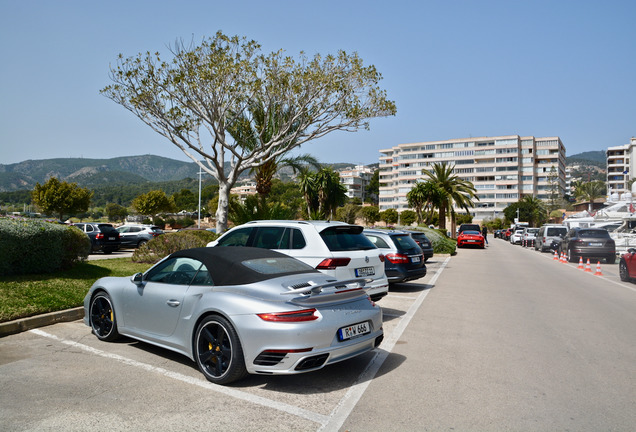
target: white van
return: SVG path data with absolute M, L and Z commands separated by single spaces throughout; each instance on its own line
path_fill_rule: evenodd
M 543 252 L 550 250 L 550 247 L 553 241 L 562 239 L 567 233 L 568 229 L 565 225 L 555 224 L 547 224 L 542 226 L 536 236 L 535 242 L 534 246 L 535 250 L 539 250 Z

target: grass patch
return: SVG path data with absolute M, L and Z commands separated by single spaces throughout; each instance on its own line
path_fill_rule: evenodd
M 16 319 L 82 306 L 84 297 L 93 283 L 99 278 L 107 276 L 129 276 L 135 273 L 147 270 L 151 266 L 147 264 L 134 263 L 128 258 L 117 258 L 85 262 L 76 266 L 72 269 L 51 274 L 10 276 L 0 277 L 0 322 L 10 321 Z

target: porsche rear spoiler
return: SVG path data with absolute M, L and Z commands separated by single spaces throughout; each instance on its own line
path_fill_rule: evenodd
M 289 291 L 281 293 L 281 295 L 298 295 L 304 304 L 323 302 L 326 300 L 325 296 L 337 296 L 338 300 L 359 295 L 360 291 L 363 291 L 365 286 L 374 280 L 370 278 L 357 278 L 355 279 L 341 280 L 320 284 L 316 284 L 311 281 L 307 281 L 307 286 L 300 287 L 288 286 Z

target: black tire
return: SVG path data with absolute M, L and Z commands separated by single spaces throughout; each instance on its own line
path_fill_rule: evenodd
M 208 381 L 218 384 L 226 384 L 240 379 L 247 375 L 242 347 L 237 332 L 225 318 L 218 316 L 207 316 L 199 325 L 195 334 L 194 347 L 194 356 L 200 370 Z
M 606 257 L 606 263 L 609 264 L 614 264 L 616 260 L 615 254 L 610 256 Z
M 89 314 L 92 331 L 97 337 L 99 339 L 103 341 L 113 341 L 119 338 L 120 336 L 117 330 L 116 316 L 115 313 L 110 296 L 104 292 L 100 292 L 93 297 L 91 301 Z
M 103 253 L 106 254 L 110 254 L 114 251 L 112 250 L 104 250 Z
M 578 261 L 578 257 L 570 250 L 568 253 L 569 262 L 574 263 L 576 263 Z
M 140 240 L 137 245 L 138 249 L 139 248 L 143 246 L 148 243 L 148 241 L 144 239 L 145 240 Z
M 619 273 L 621 281 L 625 281 L 626 282 L 631 280 L 627 267 L 627 266 L 624 260 L 619 261 Z

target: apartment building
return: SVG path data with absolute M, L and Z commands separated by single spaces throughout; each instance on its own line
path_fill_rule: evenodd
M 628 182 L 632 178 L 632 173 L 636 172 L 636 159 L 634 154 L 636 151 L 636 137 L 632 137 L 630 143 L 625 145 L 610 147 L 606 150 L 607 164 L 607 180 L 608 196 L 610 197 L 622 194 L 629 191 Z
M 339 172 L 340 180 L 341 184 L 345 186 L 347 189 L 346 195 L 350 198 L 358 198 L 363 202 L 367 197 L 366 192 L 367 186 L 373 175 L 374 171 L 373 169 L 362 165 L 357 165 L 353 168 L 345 169 Z
M 559 137 L 536 138 L 532 136 L 522 137 L 515 135 L 505 136 L 456 139 L 449 140 L 403 144 L 380 151 L 379 179 L 380 183 L 379 205 L 381 211 L 392 208 L 399 212 L 409 208 L 406 195 L 418 181 L 425 181 L 428 177 L 424 175 L 424 170 L 430 170 L 433 164 L 446 162 L 454 165 L 454 173 L 463 179 L 472 182 L 476 189 L 479 200 L 475 200 L 475 208 L 470 211 L 476 222 L 503 216 L 503 209 L 516 202 L 525 195 L 532 195 L 544 200 L 549 200 L 550 191 L 556 189 L 560 197 L 564 195 L 565 183 L 565 164 L 566 150 Z M 461 213 L 465 210 L 455 209 Z

